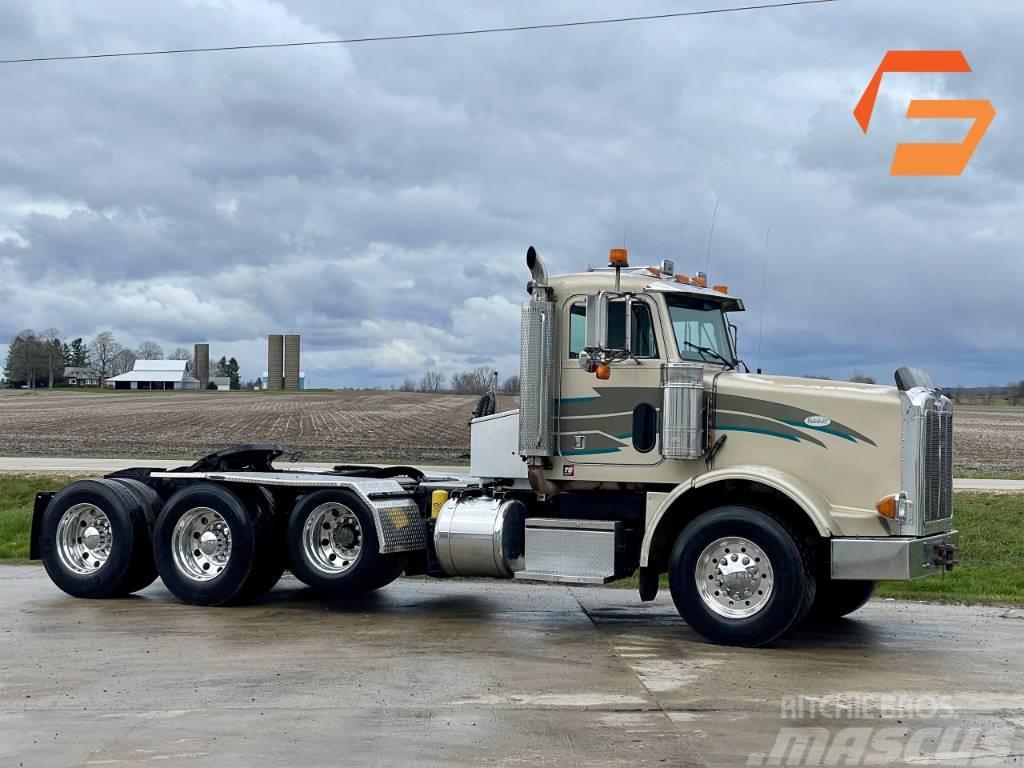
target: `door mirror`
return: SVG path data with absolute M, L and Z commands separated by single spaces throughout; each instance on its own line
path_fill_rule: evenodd
M 738 341 L 738 326 L 735 324 L 730 322 L 728 325 L 733 349 L 734 357 L 738 359 L 739 358 Z
M 589 295 L 586 299 L 586 324 L 584 348 L 588 350 L 598 349 L 603 350 L 607 348 L 608 338 L 608 320 L 610 301 L 607 293 L 602 292 L 595 295 Z

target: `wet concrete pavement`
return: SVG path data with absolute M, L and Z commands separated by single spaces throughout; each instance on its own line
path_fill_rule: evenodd
M 289 577 L 257 605 L 218 609 L 193 608 L 176 602 L 158 582 L 136 598 L 90 602 L 63 596 L 37 566 L 2 566 L 0 575 L 0 766 L 398 766 L 557 765 L 580 766 L 846 764 L 964 765 L 971 756 L 996 765 L 1020 765 L 1024 721 L 1024 613 L 1000 608 L 936 606 L 875 600 L 852 620 L 798 631 L 769 649 L 747 650 L 708 646 L 680 621 L 667 595 L 643 605 L 631 591 L 482 581 L 401 580 L 375 595 L 344 603 L 320 600 Z

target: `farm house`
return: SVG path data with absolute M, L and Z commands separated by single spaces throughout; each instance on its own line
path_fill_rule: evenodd
M 200 381 L 191 374 L 189 362 L 184 360 L 136 360 L 132 371 L 107 379 L 105 385 L 118 390 L 199 390 Z

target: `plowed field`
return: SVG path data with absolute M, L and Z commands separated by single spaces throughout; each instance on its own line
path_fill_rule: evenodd
M 388 392 L 307 393 L 295 395 L 260 393 L 81 393 L 77 392 L 33 393 L 0 391 L 0 456 L 197 457 L 227 446 L 243 443 L 279 443 L 291 451 L 301 451 L 306 459 L 360 462 L 456 463 L 469 450 L 468 422 L 477 397 Z M 510 398 L 502 398 L 499 408 L 515 407 Z

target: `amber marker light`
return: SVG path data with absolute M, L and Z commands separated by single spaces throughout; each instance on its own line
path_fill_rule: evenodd
M 600 380 L 609 380 L 611 376 L 611 366 L 605 363 L 597 364 L 596 371 L 596 377 Z
M 677 274 L 674 276 L 676 281 L 682 284 L 686 285 L 690 284 L 691 280 L 689 276 L 682 274 Z
M 907 499 L 906 494 L 891 494 L 884 497 L 877 502 L 876 507 L 877 512 L 882 516 L 892 520 L 904 520 L 906 515 Z
M 691 278 L 691 283 L 696 286 L 704 288 L 708 287 L 707 286 L 707 279 L 703 277 L 697 277 Z
M 714 285 L 713 290 L 720 293 L 728 295 L 728 287 L 725 285 Z

